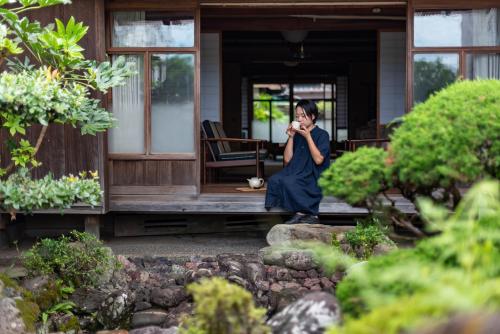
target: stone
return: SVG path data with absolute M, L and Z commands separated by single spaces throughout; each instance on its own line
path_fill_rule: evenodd
M 323 277 L 319 280 L 321 281 L 321 285 L 323 288 L 324 289 L 330 289 L 334 286 L 333 282 L 331 282 L 328 278 L 324 277 Z
M 167 328 L 175 326 L 178 326 L 181 318 L 185 316 L 189 316 L 193 314 L 193 305 L 187 301 L 185 301 L 176 307 L 169 309 L 167 318 L 166 319 L 162 326 L 162 327 Z
M 278 247 L 268 247 L 262 248 L 259 252 L 259 254 L 262 258 L 263 263 L 266 265 L 284 267 L 295 270 L 310 270 L 318 267 L 318 265 L 314 259 L 314 255 L 312 251 L 308 249 L 299 249 L 291 247 L 285 247 L 282 246 Z
M 376 245 L 375 246 L 373 250 L 373 256 L 377 256 L 386 254 L 398 248 L 396 247 L 398 246 L 385 243 L 380 243 Z
M 154 304 L 159 306 L 163 308 L 168 308 L 176 306 L 180 304 L 180 303 L 188 298 L 188 296 L 183 287 L 172 286 L 168 288 L 156 288 L 152 290 L 151 295 L 151 302 Z
M 132 311 L 135 300 L 135 296 L 132 292 L 123 290 L 116 290 L 109 294 L 102 303 L 101 306 L 97 312 L 96 317 L 97 321 L 105 328 L 128 328 L 131 319 Z
M 129 334 L 176 334 L 178 333 L 178 329 L 177 327 L 163 328 L 155 326 L 148 326 L 150 327 L 145 327 L 131 330 L 130 329 Z
M 265 267 L 262 263 L 258 263 L 252 262 L 253 263 L 248 263 L 245 267 L 245 276 L 250 283 L 254 285 L 257 285 L 257 283 L 262 281 L 265 280 L 266 276 L 266 271 Z
M 295 288 L 285 288 L 278 292 L 273 294 L 271 297 L 273 300 L 272 310 L 275 314 L 275 312 L 279 312 L 289 305 L 291 304 L 309 292 L 308 290 L 304 291 L 297 289 L 299 288 L 293 287 Z
M 318 278 L 318 276 L 319 276 L 317 271 L 313 269 L 307 271 L 307 276 L 310 278 Z
M 334 235 L 348 231 L 354 228 L 353 226 L 331 226 L 319 224 L 296 224 L 292 225 L 282 224 L 274 225 L 265 237 L 270 246 L 279 245 L 287 245 L 299 241 L 319 241 L 331 245 Z
M 37 276 L 32 278 L 26 279 L 22 282 L 22 287 L 32 292 L 36 292 L 45 287 L 49 281 L 49 277 L 45 275 L 43 276 Z
M 0 297 L 0 333 L 5 334 L 21 334 L 26 332 L 25 326 L 23 321 L 21 317 L 20 318 L 20 313 L 16 306 L 14 299 L 10 298 L 4 298 Z
M 108 296 L 109 292 L 103 291 L 97 289 L 91 288 L 78 288 L 70 295 L 69 299 L 76 304 L 77 309 L 85 312 L 90 313 L 97 311 L 101 306 L 106 297 Z
M 119 330 L 105 330 L 97 331 L 96 334 L 126 334 L 130 333 L 126 330 L 121 329 Z
M 135 312 L 132 317 L 131 328 L 137 328 L 151 326 L 160 326 L 167 320 L 168 312 L 162 309 L 158 308 L 151 308 L 151 309 Z
M 320 279 L 316 278 L 306 278 L 304 281 L 303 286 L 307 288 L 311 288 L 312 286 L 320 284 Z
M 341 319 L 341 313 L 339 304 L 333 295 L 323 292 L 314 292 L 306 295 L 283 309 L 268 320 L 267 324 L 271 327 L 273 334 L 292 334 L 296 333 L 307 334 L 317 334 L 324 333 L 325 329 L 331 325 L 339 323 Z

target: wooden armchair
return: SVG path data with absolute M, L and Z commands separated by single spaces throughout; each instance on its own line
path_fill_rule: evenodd
M 202 130 L 203 134 L 202 143 L 202 158 L 203 178 L 202 183 L 205 184 L 207 177 L 207 169 L 214 168 L 250 166 L 256 165 L 256 175 L 261 178 L 263 174 L 263 161 L 267 156 L 267 150 L 263 149 L 264 140 L 233 138 L 228 138 L 225 133 L 220 122 L 206 120 L 202 122 Z M 255 146 L 255 150 L 241 151 L 232 151 L 229 143 L 249 143 Z

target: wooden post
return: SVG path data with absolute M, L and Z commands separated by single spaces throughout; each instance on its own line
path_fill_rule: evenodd
M 93 235 L 98 239 L 100 239 L 100 216 L 98 215 L 87 215 L 85 218 L 85 223 L 84 221 L 85 227 L 85 232 L 89 233 Z
M 7 238 L 7 234 L 6 230 L 7 226 L 7 216 L 4 214 L 0 214 L 0 247 L 2 247 L 8 244 Z

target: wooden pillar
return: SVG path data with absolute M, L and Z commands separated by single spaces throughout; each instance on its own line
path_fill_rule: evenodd
M 8 242 L 7 238 L 7 234 L 6 230 L 7 226 L 7 216 L 4 214 L 0 214 L 0 247 L 6 246 Z
M 89 233 L 93 235 L 98 239 L 100 239 L 100 216 L 98 215 L 87 215 L 85 218 L 85 223 L 84 221 L 85 227 L 85 232 Z

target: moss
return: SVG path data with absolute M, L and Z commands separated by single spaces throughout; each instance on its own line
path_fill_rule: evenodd
M 16 291 L 20 288 L 17 282 L 6 274 L 4 273 L 0 273 L 0 279 L 4 284 L 5 287 L 7 287 L 15 289 Z
M 38 304 L 41 310 L 47 310 L 53 305 L 57 304 L 61 298 L 60 287 L 58 284 L 53 281 L 49 281 L 34 297 L 34 301 Z
M 66 333 L 68 332 L 72 332 L 72 331 L 76 332 L 80 330 L 80 325 L 77 317 L 73 315 L 64 323 L 59 325 L 57 328 L 58 331 Z
M 35 332 L 36 328 L 35 324 L 40 314 L 40 310 L 37 304 L 32 302 L 20 299 L 16 299 L 16 305 L 19 311 L 25 325 L 27 332 Z

